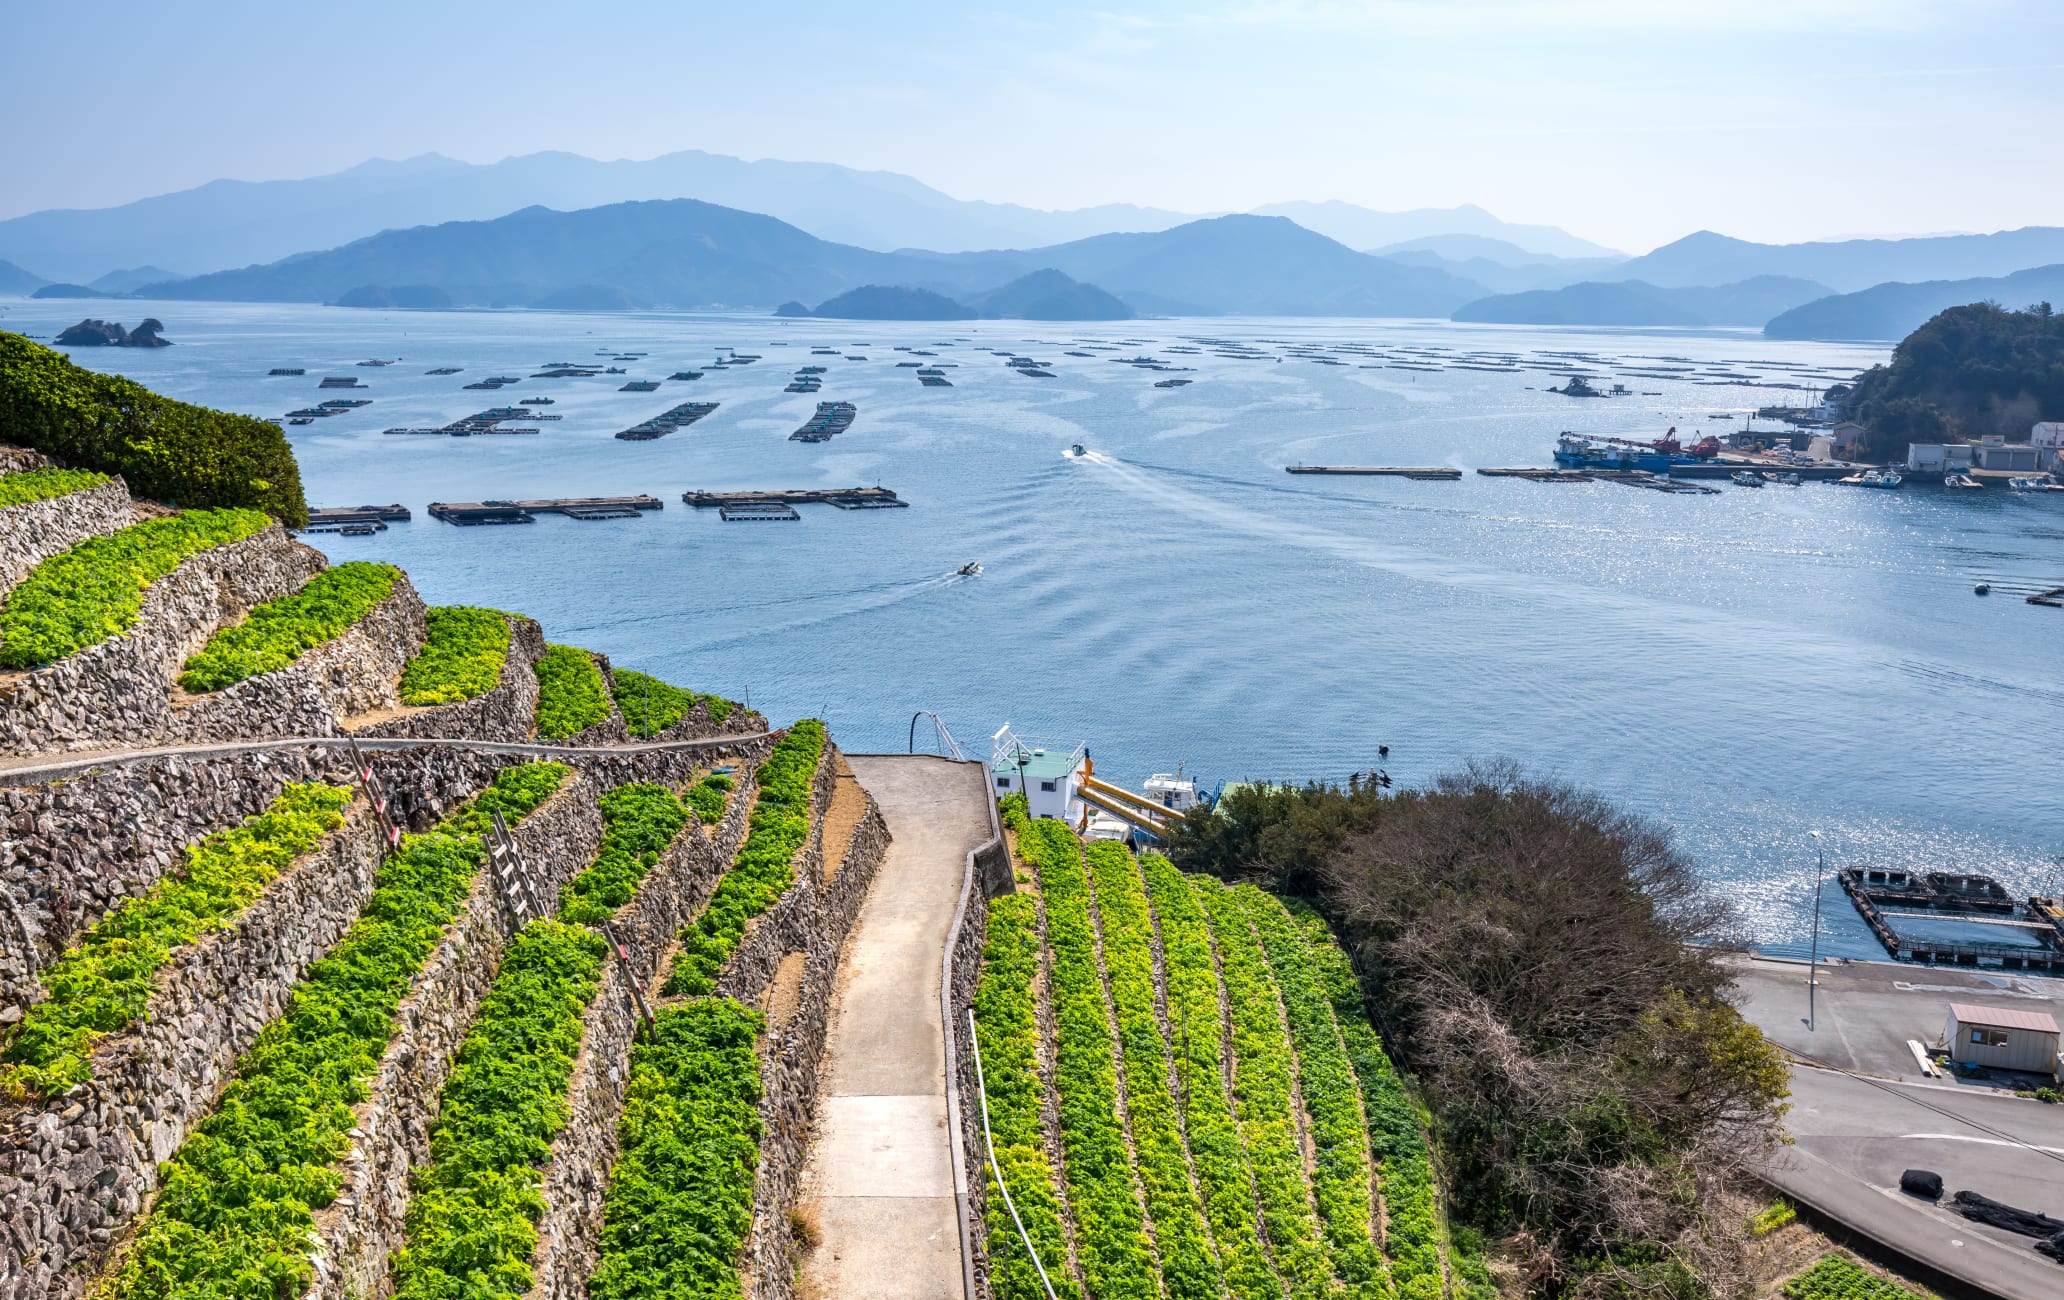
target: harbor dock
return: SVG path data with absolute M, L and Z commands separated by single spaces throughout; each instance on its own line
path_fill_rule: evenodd
M 1294 465 L 1285 467 L 1289 474 L 1375 476 L 1400 477 L 1418 480 L 1460 480 L 1463 471 L 1452 467 L 1415 467 Z
M 431 502 L 427 508 L 431 516 L 456 525 L 512 524 L 531 523 L 538 514 L 554 513 L 581 520 L 635 518 L 642 512 L 664 509 L 660 498 L 642 494 L 633 496 L 525 500 L 496 500 L 466 503 Z

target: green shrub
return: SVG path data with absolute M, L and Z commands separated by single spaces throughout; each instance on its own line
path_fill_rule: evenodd
M 1789 1300 L 1925 1300 L 1922 1294 L 1875 1275 L 1840 1255 L 1827 1255 L 1783 1285 L 1780 1293 Z
M 1153 923 L 1133 856 L 1119 843 L 1102 842 L 1089 846 L 1087 856 L 1094 884 L 1111 1005 L 1116 1017 L 1131 1134 L 1165 1294 L 1172 1300 L 1215 1298 L 1222 1294 L 1221 1277 L 1212 1253 L 1202 1208 L 1188 1178 L 1185 1142 L 1170 1082 L 1170 1056 L 1159 1023 L 1152 945 Z
M 1061 822 L 1041 818 L 1019 840 L 1019 852 L 1036 867 L 1043 897 L 1049 954 L 1048 987 L 1056 1033 L 1053 1069 L 1067 1197 L 1078 1231 L 1076 1245 L 1085 1289 L 1094 1296 L 1152 1296 L 1158 1292 L 1153 1252 L 1144 1230 L 1144 1218 L 1118 1107 L 1114 1055 L 1095 950 L 1095 935 L 1089 913 L 1089 890 L 1077 840 Z
M 667 786 L 648 783 L 621 785 L 605 794 L 600 801 L 605 829 L 597 859 L 563 889 L 560 902 L 560 919 L 576 924 L 597 924 L 630 901 L 640 883 L 688 821 L 689 811 Z
M 631 670 L 615 670 L 613 696 L 632 736 L 648 739 L 674 726 L 700 702 L 707 706 L 712 721 L 720 725 L 731 711 L 733 703 L 718 696 L 698 693 L 674 686 L 648 674 Z
M 102 375 L 73 364 L 62 354 L 11 332 L 0 331 L 0 441 L 38 449 L 79 467 L 123 475 L 133 494 L 193 508 L 252 507 L 298 529 L 307 523 L 307 509 L 297 465 L 282 428 L 271 422 L 167 399 L 126 378 Z
M 1043 1128 L 1044 1090 L 1038 1069 L 1038 1033 L 1033 985 L 1041 966 L 1042 948 L 1033 896 L 1014 892 L 989 903 L 983 962 L 973 999 L 977 1042 L 983 1065 L 983 1092 L 996 1164 L 1001 1168 L 1018 1214 L 1061 1300 L 1075 1300 L 1079 1294 L 1068 1268 L 1069 1248 Z M 992 1289 L 999 1300 L 1043 1300 L 1044 1292 L 995 1185 L 993 1172 L 984 1172 L 988 1190 L 985 1201 Z
M 38 565 L 9 595 L 0 615 L 0 668 L 28 668 L 50 663 L 135 629 L 146 589 L 195 554 L 249 537 L 273 523 L 267 515 L 250 509 L 193 510 L 134 525 L 111 535 L 89 538 Z
M 355 561 L 324 570 L 293 594 L 254 607 L 242 623 L 220 629 L 185 664 L 178 682 L 183 689 L 196 693 L 217 690 L 288 666 L 308 652 L 346 633 L 390 595 L 402 572 L 393 565 Z
M 711 774 L 688 789 L 684 796 L 684 800 L 704 824 L 714 824 L 721 820 L 728 805 L 729 795 L 735 784 L 731 777 L 720 774 Z
M 352 791 L 327 785 L 288 785 L 264 812 L 233 828 L 209 836 L 187 850 L 184 870 L 117 906 L 37 978 L 48 998 L 30 1008 L 0 1052 L 11 1068 L 0 1073 L 0 1094 L 55 1094 L 91 1077 L 90 1055 L 99 1039 L 133 1024 L 157 988 L 157 976 L 176 951 L 210 931 L 225 927 L 254 902 L 274 878 L 341 824 Z
M 740 1298 L 739 1254 L 752 1225 L 752 1203 L 759 1152 L 761 1081 L 755 1043 L 765 1024 L 763 1016 L 728 999 L 700 999 L 657 1009 L 654 1027 L 634 1044 L 619 1133 L 621 1154 L 605 1194 L 600 1260 L 587 1285 L 591 1300 L 687 1300 L 702 1297 Z
M 681 945 L 663 990 L 668 995 L 702 996 L 714 990 L 716 977 L 749 923 L 782 896 L 794 881 L 793 860 L 810 836 L 810 796 L 825 740 L 824 724 L 810 718 L 797 721 L 777 742 L 759 769 L 758 797 L 750 817 L 748 836 L 696 923 L 683 932 Z
M 412 706 L 434 706 L 475 698 L 498 686 L 510 643 L 509 616 L 498 610 L 472 607 L 432 607 L 427 610 L 427 637 L 424 647 L 406 666 L 400 684 L 401 703 Z
M 610 697 L 598 665 L 589 651 L 567 645 L 551 645 L 534 667 L 541 686 L 534 719 L 538 738 L 545 740 L 565 740 L 610 717 Z
M 1282 1289 L 1259 1240 L 1255 1213 L 1256 1193 L 1220 1069 L 1224 1028 L 1208 918 L 1186 878 L 1164 858 L 1149 853 L 1140 859 L 1163 941 L 1167 1012 L 1173 1030 L 1186 1129 L 1192 1159 L 1228 1289 L 1241 1300 L 1281 1297 Z
M 52 499 L 99 486 L 109 481 L 108 475 L 90 470 L 57 468 L 53 467 L 0 475 L 0 508 Z
M 480 835 L 493 811 L 517 822 L 552 796 L 569 772 L 562 764 L 530 764 L 503 770 L 480 796 L 436 831 L 405 837 L 399 851 L 383 865 L 361 917 L 297 985 L 285 1014 L 267 1026 L 240 1062 L 218 1108 L 162 1168 L 162 1191 L 137 1230 L 131 1248 L 102 1286 L 106 1300 L 161 1300 L 204 1295 L 226 1300 L 272 1300 L 304 1291 L 313 1277 L 310 1253 L 315 1211 L 332 1203 L 344 1182 L 337 1165 L 349 1151 L 355 1113 L 394 1030 L 394 1014 L 471 888 L 486 854 Z
M 1791 1204 L 1783 1200 L 1777 1200 L 1753 1217 L 1749 1224 L 1749 1234 L 1753 1237 L 1760 1237 L 1786 1226 L 1796 1220 L 1796 1211 Z

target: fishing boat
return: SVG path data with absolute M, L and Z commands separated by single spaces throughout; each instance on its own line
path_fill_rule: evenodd
M 1765 481 L 1760 475 L 1748 470 L 1741 470 L 1735 472 L 1731 477 L 1732 481 L 1741 487 L 1760 487 L 1765 486 Z
M 1977 490 L 1982 489 L 1983 483 L 1965 474 L 1950 474 L 1945 477 L 1944 482 L 1945 488 L 1955 490 Z
M 1903 482 L 1904 477 L 1888 469 L 1861 474 L 1858 481 L 1864 486 L 1881 489 L 1897 489 Z
M 1086 456 L 1086 451 L 1083 444 L 1078 443 L 1071 445 L 1070 454 L 1075 457 L 1080 458 Z
M 977 562 L 970 561 L 956 570 L 956 576 L 968 577 L 979 576 L 982 572 L 982 566 Z

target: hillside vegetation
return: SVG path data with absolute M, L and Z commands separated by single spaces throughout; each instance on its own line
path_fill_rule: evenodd
M 1867 456 L 1903 461 L 1908 443 L 1975 440 L 1992 433 L 2023 442 L 2036 420 L 2064 420 L 2064 320 L 2045 303 L 2019 312 L 1988 303 L 1976 303 L 1942 311 L 1898 344 L 1891 361 L 1859 376 L 1849 400 L 1853 415 L 1871 431 Z
M 267 421 L 167 399 L 125 378 L 100 374 L 73 364 L 62 354 L 11 332 L 0 331 L 0 441 L 43 451 L 74 467 L 121 474 L 134 495 L 187 507 L 251 507 L 265 511 L 290 527 L 305 526 L 307 511 L 299 470 L 282 428 Z
M 1500 1239 L 1536 1294 L 1553 1297 L 1666 1296 L 1678 1300 L 1734 1295 L 1743 1277 L 1744 1163 L 1772 1142 L 1788 1079 L 1781 1056 L 1723 1000 L 1727 979 L 1705 942 L 1725 937 L 1730 910 L 1701 893 L 1691 867 L 1660 830 L 1570 788 L 1494 768 L 1442 779 L 1427 789 L 1393 794 L 1375 785 L 1234 788 L 1214 810 L 1186 816 L 1169 850 L 1178 866 L 1316 897 L 1356 957 L 1371 1013 L 1426 1102 L 1453 1218 Z

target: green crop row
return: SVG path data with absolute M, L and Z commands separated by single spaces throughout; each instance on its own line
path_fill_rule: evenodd
M 102 1291 L 105 1300 L 166 1300 L 203 1295 L 225 1300 L 271 1300 L 303 1291 L 311 1281 L 314 1211 L 331 1204 L 344 1182 L 337 1166 L 349 1149 L 359 1103 L 394 1031 L 394 1013 L 464 901 L 486 855 L 481 835 L 494 811 L 516 822 L 548 800 L 568 775 L 563 765 L 542 763 L 507 768 L 466 808 L 431 833 L 408 836 L 380 871 L 360 918 L 297 985 L 285 1014 L 266 1027 L 239 1063 L 219 1107 L 162 1168 L 162 1191 Z
M 735 788 L 735 781 L 731 776 L 719 773 L 712 773 L 688 788 L 681 797 L 703 824 L 714 824 L 722 819 L 728 805 L 730 793 Z
M 1258 1235 L 1255 1186 L 1225 1088 L 1222 1069 L 1224 1026 L 1208 919 L 1188 880 L 1163 857 L 1149 854 L 1140 859 L 1162 938 L 1169 1025 L 1173 1036 L 1187 1138 L 1226 1285 L 1238 1300 L 1270 1300 L 1283 1292 Z
M 989 903 L 982 969 L 973 998 L 978 1047 L 983 1067 L 983 1093 L 996 1166 L 1001 1169 L 1019 1218 L 1061 1300 L 1076 1300 L 1079 1294 L 1068 1267 L 1068 1242 L 1042 1124 L 1044 1094 L 1037 1063 L 1038 1041 L 1034 986 L 1041 964 L 1041 945 L 1033 896 L 1013 892 Z M 993 1172 L 987 1175 L 985 1205 L 991 1285 L 998 1300 L 1043 1300 L 1044 1291 L 995 1184 Z
M 137 524 L 110 535 L 89 538 L 38 565 L 9 595 L 0 615 L 0 668 L 28 668 L 50 663 L 135 629 L 147 588 L 191 556 L 253 535 L 273 522 L 267 515 L 253 509 L 194 510 Z
M 1329 994 L 1312 961 L 1305 936 L 1273 895 L 1244 889 L 1234 893 L 1259 937 L 1281 994 L 1297 1060 L 1299 1089 L 1309 1121 L 1315 1157 L 1311 1184 L 1335 1273 L 1354 1296 L 1385 1300 L 1394 1294 L 1384 1260 L 1373 1240 L 1370 1154 L 1357 1077 L 1346 1053 Z
M 209 836 L 187 850 L 184 870 L 117 906 L 37 978 L 48 996 L 29 1010 L 6 1041 L 0 1057 L 12 1067 L 0 1072 L 0 1095 L 55 1094 L 91 1077 L 90 1055 L 99 1038 L 134 1024 L 158 986 L 158 976 L 176 951 L 210 931 L 225 927 L 256 900 L 273 879 L 340 825 L 352 795 L 348 789 L 324 785 L 288 785 L 265 811 L 236 827 Z
M 713 722 L 721 724 L 733 708 L 732 702 L 719 696 L 702 694 L 674 686 L 646 673 L 630 670 L 615 670 L 614 674 L 614 698 L 633 736 L 649 739 L 675 725 L 701 702 L 706 704 Z
M 535 712 L 536 735 L 543 740 L 565 740 L 610 717 L 610 696 L 598 665 L 589 651 L 575 647 L 552 644 L 534 667 L 541 686 Z
M 1277 1268 L 1293 1297 L 1325 1295 L 1331 1280 L 1307 1190 L 1301 1147 L 1293 1109 L 1292 1050 L 1279 1005 L 1279 994 L 1235 890 L 1252 890 L 1252 886 L 1228 887 L 1201 875 L 1190 879 L 1212 921 L 1230 1015 L 1234 1063 L 1233 1095 L 1240 1129 L 1253 1170 L 1261 1215 Z
M 47 467 L 39 469 L 0 475 L 0 508 L 47 500 L 99 486 L 109 481 L 109 476 L 92 470 Z
M 626 903 L 687 821 L 688 811 L 664 785 L 637 783 L 612 788 L 600 801 L 605 830 L 597 857 L 562 893 L 559 917 L 533 922 L 514 938 L 443 1089 L 428 1164 L 416 1174 L 406 1222 L 407 1244 L 395 1263 L 400 1300 L 485 1300 L 523 1296 L 535 1282 L 530 1265 L 538 1240 L 535 1225 L 545 1210 L 539 1169 L 568 1120 L 567 1090 L 581 1042 L 585 1014 L 600 986 L 607 945 L 589 926 L 607 919 Z
M 1132 1139 L 1166 1294 L 1173 1300 L 1216 1298 L 1223 1292 L 1199 1197 L 1190 1180 L 1184 1136 L 1171 1086 L 1169 1050 L 1159 1023 L 1152 947 L 1153 927 L 1137 865 L 1125 847 L 1109 841 L 1090 845 L 1087 854 L 1101 926 L 1104 967 L 1117 1024 Z
M 591 1300 L 740 1300 L 739 1254 L 750 1230 L 761 1127 L 758 1108 L 762 1087 L 755 1042 L 766 1024 L 762 1015 L 729 999 L 712 998 L 664 1006 L 656 1011 L 654 1027 L 634 1044 L 619 1132 L 620 1154 L 604 1198 L 600 1260 L 587 1285 Z
M 35 448 L 83 468 L 122 474 L 136 496 L 191 507 L 255 507 L 296 528 L 306 525 L 307 509 L 295 459 L 281 427 L 268 421 L 209 409 L 165 398 L 126 378 L 99 374 L 74 364 L 61 353 L 9 332 L 0 331 L 0 442 Z
M 461 606 L 427 609 L 427 637 L 424 647 L 407 665 L 400 682 L 401 703 L 412 706 L 434 706 L 475 698 L 498 686 L 510 646 L 509 616 L 498 610 Z
M 1329 995 L 1351 1065 L 1360 1081 L 1386 1219 L 1383 1245 L 1400 1300 L 1439 1300 L 1444 1290 L 1441 1250 L 1441 1226 L 1433 1173 L 1420 1112 L 1391 1063 L 1366 1014 L 1360 984 L 1347 954 L 1339 948 L 1323 919 L 1307 907 L 1293 903 L 1291 910 L 1305 936 L 1311 966 Z
M 1827 1255 L 1783 1285 L 1781 1294 L 1789 1300 L 1924 1300 L 1921 1294 L 1873 1274 L 1843 1256 Z
M 746 839 L 697 922 L 683 933 L 681 946 L 663 990 L 668 995 L 702 996 L 714 990 L 716 977 L 750 922 L 778 900 L 794 881 L 793 860 L 810 836 L 810 798 L 825 739 L 824 725 L 812 718 L 797 721 L 777 742 L 758 770 L 759 788 Z
M 1094 1296 L 1152 1297 L 1161 1290 L 1118 1106 L 1114 1052 L 1096 955 L 1096 939 L 1089 911 L 1089 890 L 1078 841 L 1061 822 L 1041 818 L 1019 837 L 1018 851 L 1036 869 L 1045 906 L 1050 991 L 1055 1027 L 1054 1080 L 1068 1202 L 1076 1225 L 1077 1253 L 1086 1289 Z
M 560 901 L 560 918 L 570 923 L 595 925 L 629 902 L 644 878 L 686 824 L 690 812 L 667 786 L 638 782 L 611 789 L 600 801 L 605 829 L 597 859 L 563 889 Z
M 390 595 L 402 572 L 390 564 L 353 561 L 322 571 L 296 592 L 253 608 L 243 622 L 218 630 L 198 652 L 187 659 L 178 682 L 189 692 L 211 692 L 290 665 L 303 655 L 349 631 Z

